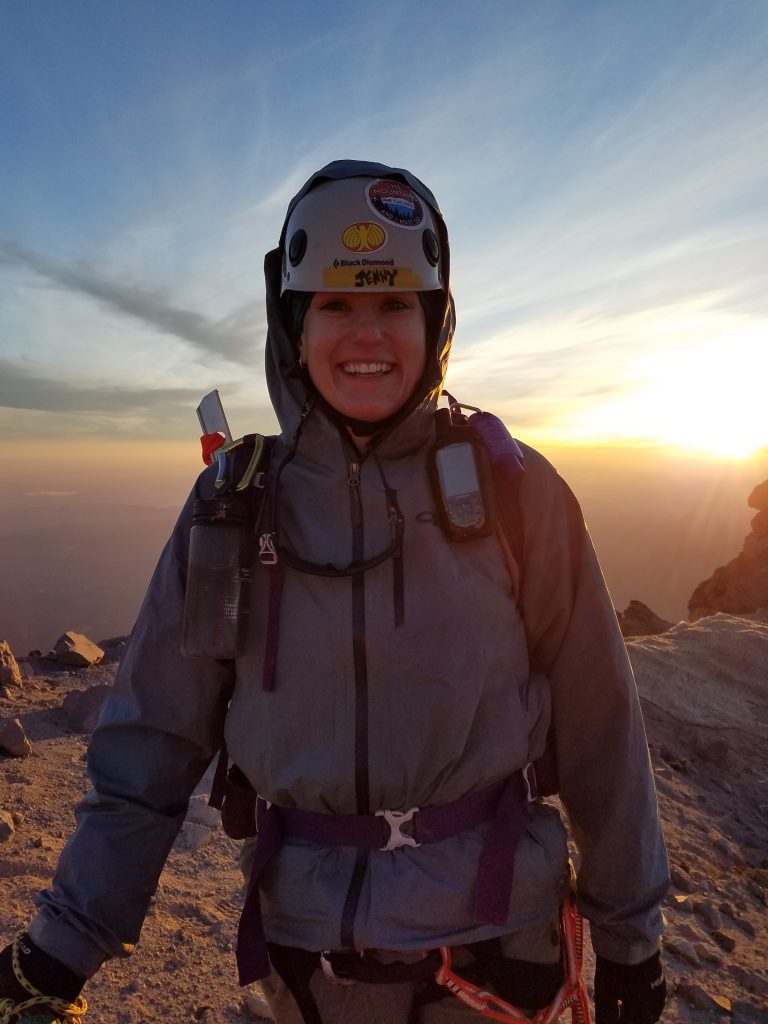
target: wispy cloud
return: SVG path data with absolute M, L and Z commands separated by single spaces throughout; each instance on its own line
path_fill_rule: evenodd
M 187 408 L 200 397 L 199 389 L 183 388 L 130 388 L 112 384 L 92 382 L 83 384 L 42 375 L 34 369 L 12 360 L 0 358 L 0 408 L 59 413 L 98 413 L 114 417 L 127 414 L 148 413 L 154 410 L 165 415 L 172 409 Z
M 0 241 L 0 263 L 24 267 L 57 286 L 90 298 L 112 311 L 131 317 L 157 330 L 180 339 L 207 356 L 217 356 L 242 366 L 252 366 L 254 344 L 264 339 L 265 321 L 257 316 L 252 303 L 219 321 L 215 321 L 200 313 L 175 305 L 163 294 L 139 284 L 114 280 L 94 268 L 81 263 L 67 265 L 55 262 L 44 255 L 14 241 Z
M 112 382 L 93 380 L 77 382 L 63 377 L 54 378 L 50 369 L 44 370 L 38 366 L 0 357 L 0 436 L 13 440 L 67 436 L 100 436 L 189 440 L 197 436 L 198 426 L 195 410 L 203 394 L 217 384 L 221 389 L 231 427 L 236 436 L 251 431 L 273 433 L 276 426 L 274 413 L 263 390 L 251 380 L 238 385 L 236 381 L 205 380 L 191 387 L 119 386 Z

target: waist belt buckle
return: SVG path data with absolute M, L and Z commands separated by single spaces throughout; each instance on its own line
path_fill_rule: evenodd
M 414 837 L 401 833 L 401 826 L 410 821 L 419 809 L 417 806 L 405 811 L 381 810 L 375 811 L 375 816 L 384 818 L 391 830 L 386 845 L 379 848 L 382 852 L 391 851 L 403 846 L 412 847 L 418 847 L 422 845 L 416 841 Z

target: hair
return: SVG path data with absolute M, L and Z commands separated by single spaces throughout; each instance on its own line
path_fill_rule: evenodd
M 280 299 L 285 322 L 290 337 L 297 348 L 300 341 L 303 328 L 304 319 L 314 294 L 313 292 L 291 291 L 285 291 Z

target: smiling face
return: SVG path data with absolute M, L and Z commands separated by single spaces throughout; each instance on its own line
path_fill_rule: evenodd
M 426 360 L 425 317 L 417 292 L 340 293 L 316 292 L 305 315 L 299 349 L 300 355 L 317 390 L 330 405 L 344 416 L 369 422 L 382 420 L 394 414 L 408 401 L 422 376 Z

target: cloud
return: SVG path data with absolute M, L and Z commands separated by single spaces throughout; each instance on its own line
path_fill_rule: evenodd
M 189 387 L 122 386 L 93 380 L 75 380 L 71 374 L 53 378 L 54 369 L 42 371 L 39 366 L 0 357 L 0 435 L 7 439 L 22 440 L 73 437 L 178 439 L 186 442 L 200 434 L 195 410 L 204 392 L 213 386 L 211 379 Z M 274 413 L 265 393 L 253 383 L 233 381 L 216 382 L 221 389 L 231 427 L 235 436 L 250 432 L 273 433 L 277 427 Z
M 259 320 L 251 303 L 222 320 L 215 321 L 200 313 L 174 305 L 161 293 L 136 284 L 113 280 L 85 264 L 62 265 L 35 251 L 14 241 L 0 241 L 0 263 L 27 268 L 46 280 L 67 290 L 93 299 L 106 308 L 133 318 L 152 328 L 181 339 L 206 356 L 218 356 L 242 366 L 252 366 L 255 336 L 263 343 L 266 327 L 263 317 Z
M 132 388 L 93 382 L 81 383 L 37 375 L 35 371 L 11 360 L 0 358 L 0 408 L 56 413 L 98 413 L 113 417 L 157 411 L 165 416 L 171 408 L 176 410 L 196 405 L 200 395 L 199 388 Z

